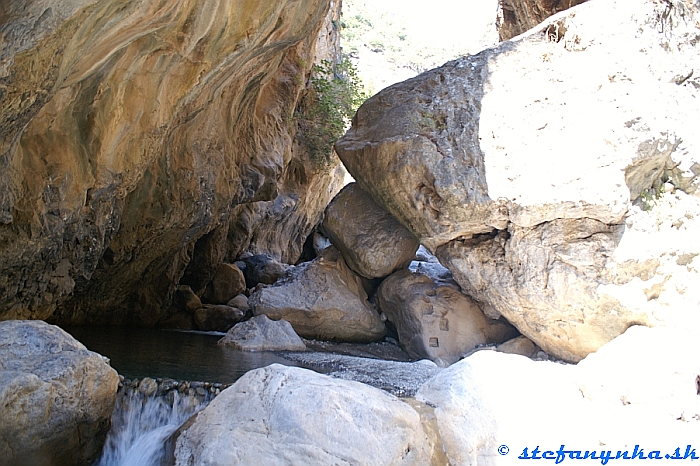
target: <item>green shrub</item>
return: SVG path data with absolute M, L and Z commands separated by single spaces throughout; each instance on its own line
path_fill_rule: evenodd
M 368 97 L 364 92 L 355 67 L 347 57 L 343 57 L 337 64 L 327 60 L 313 66 L 310 81 L 310 89 L 302 101 L 297 115 L 300 127 L 300 139 L 309 149 L 312 160 L 322 167 L 329 164 L 332 158 L 333 145 L 346 131 L 357 109 Z

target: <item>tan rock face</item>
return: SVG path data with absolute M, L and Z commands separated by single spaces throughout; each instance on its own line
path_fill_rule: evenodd
M 293 143 L 294 127 L 292 115 L 315 54 L 315 42 L 329 10 L 328 0 L 253 2 L 245 0 L 230 1 L 100 2 L 87 1 L 15 2 L 2 10 L 0 45 L 0 318 L 47 318 L 63 302 L 54 319 L 61 322 L 100 322 L 153 324 L 160 316 L 192 256 L 198 239 L 251 203 L 272 202 L 279 196 L 301 199 L 294 213 L 277 212 L 269 206 L 257 210 L 279 227 L 267 235 L 263 247 L 293 258 L 330 198 L 333 170 L 318 170 Z M 245 237 L 235 246 L 244 250 L 253 239 Z M 312 186 L 318 195 L 306 196 Z M 212 268 L 224 257 L 214 257 Z
M 680 1 L 673 9 L 653 1 L 585 2 L 516 40 L 454 62 L 387 89 L 367 101 L 359 110 L 351 130 L 336 144 L 339 155 L 359 185 L 408 228 L 450 269 L 463 291 L 480 303 L 489 317 L 504 316 L 549 355 L 576 362 L 634 324 L 684 320 L 700 300 L 700 291 L 690 284 L 698 280 L 698 244 L 691 238 L 699 234 L 697 182 L 700 135 L 690 122 L 699 120 L 700 82 L 691 71 L 700 58 L 694 39 L 698 34 L 698 7 Z
M 477 303 L 454 287 L 438 283 L 426 275 L 404 271 L 398 271 L 384 280 L 378 290 L 377 295 L 380 307 L 397 329 L 401 345 L 411 357 L 418 359 L 442 360 L 444 363 L 451 364 L 459 360 L 462 356 L 480 345 L 491 343 L 500 343 L 519 334 L 514 328 L 506 323 L 487 318 Z
M 498 29 L 500 40 L 503 41 L 508 40 L 538 25 L 550 16 L 579 4 L 583 3 L 588 0 L 499 0 L 499 8 Z
M 368 302 L 361 280 L 345 263 L 342 257 L 334 247 L 329 247 L 314 261 L 305 263 L 292 270 L 289 275 L 272 286 L 261 288 L 250 297 L 249 303 L 256 316 L 263 314 L 274 320 L 284 319 L 291 323 L 295 331 L 301 336 L 308 339 L 344 341 L 349 342 L 370 342 L 380 340 L 385 335 L 385 326 L 380 320 L 378 313 Z
M 325 210 L 322 230 L 342 254 L 348 266 L 360 275 L 369 279 L 384 277 L 401 268 L 406 268 L 413 258 L 419 245 L 416 237 L 384 209 L 376 204 L 369 195 L 355 183 L 351 183 L 338 193 Z
M 246 288 L 245 277 L 239 268 L 233 264 L 222 263 L 216 270 L 214 277 L 208 286 L 203 296 L 204 300 L 210 303 L 217 304 L 225 304 L 232 299 L 243 292 Z
M 0 456 L 5 464 L 22 465 L 77 465 L 92 464 L 99 454 L 109 429 L 119 381 L 118 373 L 106 363 L 101 356 L 88 350 L 64 331 L 43 322 L 8 321 L 0 323 L 0 416 L 3 421 L 0 425 Z

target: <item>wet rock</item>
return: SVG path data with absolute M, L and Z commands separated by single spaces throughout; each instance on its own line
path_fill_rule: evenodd
M 99 355 L 90 351 L 61 329 L 40 321 L 0 321 L 0 443 L 0 454 L 3 464 L 21 465 L 80 465 L 91 464 L 99 454 L 106 437 L 119 383 L 119 375 Z
M 500 343 L 517 335 L 518 331 L 505 322 L 491 319 L 485 316 L 479 305 L 455 287 L 435 282 L 428 276 L 404 270 L 394 273 L 382 282 L 377 293 L 380 308 L 397 329 L 401 345 L 411 357 L 418 359 L 426 358 L 448 364 L 454 363 L 477 346 L 494 343 Z
M 242 293 L 246 288 L 246 282 L 243 274 L 238 267 L 233 264 L 222 263 L 218 267 L 212 281 L 208 284 L 205 292 L 202 297 L 206 302 L 214 304 L 225 304 L 236 296 Z
M 258 254 L 247 257 L 243 260 L 246 265 L 244 274 L 247 288 L 254 288 L 259 284 L 273 284 L 284 275 L 289 268 L 288 265 L 280 263 L 267 254 Z
M 700 299 L 698 266 L 680 266 L 675 260 L 700 253 L 694 237 L 700 236 L 696 167 L 700 150 L 700 135 L 690 122 L 697 120 L 700 82 L 692 71 L 700 57 L 694 38 L 700 34 L 698 22 L 685 19 L 700 14 L 697 2 L 675 2 L 676 7 L 650 0 L 587 2 L 560 13 L 516 40 L 452 62 L 377 93 L 358 110 L 352 127 L 336 145 L 337 152 L 359 185 L 405 226 L 451 270 L 462 291 L 480 303 L 488 317 L 501 315 L 552 357 L 576 363 L 634 324 L 653 325 L 658 322 L 682 322 Z M 674 193 L 664 191 L 666 180 L 673 180 Z M 667 35 L 657 32 L 663 23 Z
M 209 465 L 248 464 L 348 464 L 367 465 L 372 464 L 417 465 L 430 463 L 429 446 L 417 412 L 398 399 L 377 389 L 355 382 L 334 379 L 308 370 L 274 364 L 248 373 L 214 399 L 206 409 L 200 412 L 192 426 L 180 434 L 175 447 L 175 464 L 179 466 L 191 464 Z
M 254 317 L 247 321 L 234 326 L 218 343 L 222 345 L 231 346 L 235 349 L 246 351 L 303 351 L 307 348 L 301 339 L 294 331 L 290 323 L 284 320 L 272 321 L 265 314 Z
M 321 255 L 314 260 L 295 267 L 285 279 L 272 286 L 259 288 L 250 298 L 249 302 L 255 315 L 266 315 L 273 320 L 283 319 L 290 322 L 295 331 L 302 337 L 312 339 L 357 342 L 366 342 L 377 341 L 384 336 L 385 328 L 376 310 L 369 304 L 360 279 L 353 271 L 348 268 L 337 249 L 331 247 L 324 250 Z
M 158 388 L 158 383 L 153 378 L 146 377 L 141 380 L 138 387 L 138 391 L 145 396 L 151 396 L 157 392 Z
M 245 313 L 239 309 L 224 305 L 205 305 L 195 312 L 194 318 L 197 329 L 204 331 L 213 331 L 226 332 L 244 317 Z
M 419 245 L 416 237 L 384 209 L 375 203 L 369 194 L 364 191 L 355 183 L 350 183 L 339 192 L 325 210 L 322 230 L 341 253 L 348 266 L 358 274 L 369 279 L 384 277 L 399 269 L 406 268 L 411 261 Z

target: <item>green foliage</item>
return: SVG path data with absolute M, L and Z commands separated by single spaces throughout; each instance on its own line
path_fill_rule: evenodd
M 344 57 L 338 64 L 325 60 L 318 64 L 313 66 L 309 91 L 303 100 L 298 115 L 301 141 L 308 147 L 312 160 L 322 167 L 328 165 L 332 157 L 333 145 L 346 131 L 357 109 L 368 97 L 364 92 L 355 67 L 348 58 Z

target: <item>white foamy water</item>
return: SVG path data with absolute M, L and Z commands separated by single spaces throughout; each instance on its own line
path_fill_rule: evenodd
M 201 403 L 197 398 L 180 394 L 174 390 L 168 397 L 144 396 L 135 389 L 125 393 L 120 390 L 112 418 L 112 426 L 101 456 L 92 466 L 159 466 L 165 453 L 165 442 L 191 416 L 205 407 L 210 400 Z

